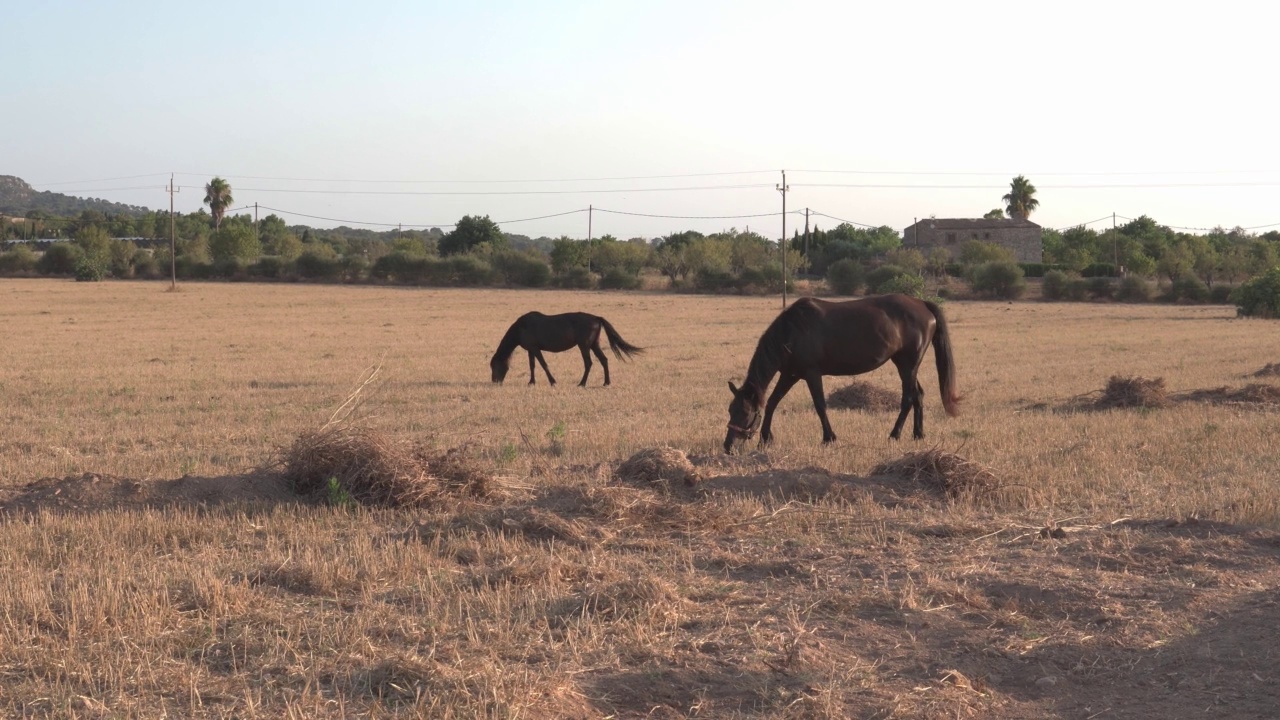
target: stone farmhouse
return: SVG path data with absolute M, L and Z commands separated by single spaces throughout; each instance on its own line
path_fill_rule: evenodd
M 993 243 L 1007 248 L 1013 252 L 1017 261 L 1025 263 L 1042 263 L 1042 227 L 1035 223 L 1024 219 L 954 219 L 926 218 L 904 229 L 902 246 L 919 250 L 927 254 L 932 247 L 946 248 L 953 258 L 958 256 L 961 247 L 970 240 Z

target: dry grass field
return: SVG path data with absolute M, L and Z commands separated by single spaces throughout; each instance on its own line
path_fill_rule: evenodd
M 1271 717 L 1280 703 L 1274 628 L 1279 621 L 1280 411 L 1269 402 L 1217 401 L 1199 390 L 1280 382 L 1252 374 L 1280 358 L 1276 323 L 1236 319 L 1230 307 L 948 302 L 964 406 L 960 418 L 944 418 L 931 357 L 924 366 L 927 441 L 888 441 L 893 412 L 831 411 L 838 442 L 826 448 L 806 391 L 796 388 L 778 410 L 773 447 L 726 459 L 721 453 L 730 380 L 741 381 L 757 337 L 779 309 L 778 299 L 611 293 L 187 283 L 175 294 L 160 284 L 0 281 L 5 357 L 0 374 L 0 714 L 21 717 L 579 717 L 1008 718 Z M 492 479 L 484 494 L 445 493 L 416 508 L 335 507 L 295 495 L 281 477 L 280 454 L 355 397 L 347 425 L 435 452 L 454 449 Z M 583 390 L 578 352 L 547 356 L 559 384 L 527 386 L 527 362 L 519 350 L 504 386 L 489 383 L 488 360 L 507 325 L 528 309 L 600 313 L 647 353 L 628 363 L 610 359 L 614 386 L 602 389 L 599 365 Z M 909 452 L 948 451 L 990 471 L 995 487 L 947 495 L 922 478 L 872 470 Z M 1087 409 L 1112 375 L 1163 378 L 1173 402 L 1165 408 Z M 617 466 L 638 451 L 669 445 L 696 465 L 698 484 L 628 480 Z M 865 379 L 893 390 L 897 375 L 883 368 Z M 849 382 L 829 377 L 828 393 Z

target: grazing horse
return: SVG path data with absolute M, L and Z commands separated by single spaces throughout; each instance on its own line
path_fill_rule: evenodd
M 502 383 L 509 369 L 510 358 L 517 347 L 523 347 L 529 354 L 530 384 L 535 384 L 535 360 L 540 364 L 552 386 L 556 383 L 541 352 L 564 352 L 575 346 L 580 349 L 584 364 L 584 373 L 578 386 L 585 387 L 592 365 L 591 352 L 599 359 L 604 371 L 604 386 L 610 385 L 609 363 L 599 344 L 600 331 L 604 330 L 614 354 L 621 359 L 642 353 L 644 349 L 628 344 L 605 318 L 585 313 L 568 313 L 548 316 L 536 311 L 520 316 L 510 327 L 502 339 L 490 362 L 493 382 Z
M 806 382 L 822 426 L 824 444 L 836 439 L 827 416 L 822 377 L 826 375 L 849 376 L 870 372 L 891 360 L 897 368 L 902 382 L 901 410 L 889 437 L 898 440 L 908 412 L 914 408 L 913 437 L 923 438 L 923 389 L 917 379 L 917 371 L 931 342 L 934 346 L 943 404 L 948 415 L 957 415 L 959 401 L 954 360 L 947 325 L 940 306 L 898 293 L 842 302 L 836 302 L 804 297 L 780 313 L 761 336 L 741 388 L 728 383 L 734 397 L 729 406 L 728 430 L 724 444 L 725 452 L 730 453 L 735 442 L 751 438 L 760 422 L 760 408 L 764 405 L 763 425 L 760 429 L 760 445 L 770 443 L 773 413 L 784 396 L 800 379 Z M 775 374 L 781 377 L 765 405 L 765 393 Z

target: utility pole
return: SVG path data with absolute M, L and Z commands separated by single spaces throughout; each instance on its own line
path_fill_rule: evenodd
M 1120 267 L 1118 261 L 1118 237 L 1116 223 L 1116 215 L 1113 210 L 1113 242 L 1114 262 L 1119 273 L 1120 271 Z
M 259 211 L 258 204 L 256 201 L 254 207 L 255 212 L 254 215 L 254 221 L 255 239 L 261 248 L 260 240 L 259 219 Z
M 170 214 L 171 244 L 171 290 L 176 290 L 176 222 L 174 212 L 174 194 L 181 189 L 174 186 L 174 174 L 171 172 L 171 179 L 167 191 L 170 195 Z
M 588 211 L 588 271 L 592 273 L 593 257 L 594 253 L 592 244 L 593 238 L 593 204 L 589 204 Z
M 782 270 L 782 306 L 785 311 L 787 302 L 786 297 L 787 276 L 786 261 L 787 248 L 786 227 L 786 195 L 790 187 L 786 184 L 785 170 L 782 170 L 782 183 L 776 186 L 782 197 L 782 235 L 780 243 Z

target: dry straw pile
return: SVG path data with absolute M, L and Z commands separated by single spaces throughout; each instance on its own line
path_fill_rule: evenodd
M 476 467 L 461 449 L 436 452 L 394 441 L 373 430 L 339 424 L 316 431 L 302 433 L 281 455 L 284 476 L 299 494 L 318 495 L 329 494 L 333 481 L 353 499 L 363 504 L 399 507 L 428 505 L 448 495 L 489 496 L 493 491 L 494 479 Z
M 863 381 L 854 381 L 845 387 L 830 393 L 827 398 L 827 404 L 828 408 L 873 411 L 894 411 L 900 408 L 901 399 L 899 394 L 880 388 Z
M 693 486 L 700 479 L 697 470 L 684 452 L 670 447 L 643 449 L 621 464 L 615 474 L 622 481 L 639 484 L 681 483 Z
M 1101 396 L 1093 404 L 1094 409 L 1133 408 L 1164 408 L 1170 404 L 1163 377 L 1150 379 L 1139 377 L 1129 377 L 1113 375 L 1109 379 L 1106 387 Z
M 1001 484 L 995 473 L 985 466 L 956 454 L 933 449 L 925 452 L 909 453 L 896 460 L 883 463 L 873 468 L 871 475 L 893 477 L 918 483 L 951 497 L 989 493 L 999 488 Z

